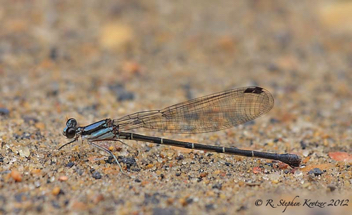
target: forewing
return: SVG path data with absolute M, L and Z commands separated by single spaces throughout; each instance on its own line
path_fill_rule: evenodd
M 194 133 L 211 132 L 226 129 L 252 120 L 270 111 L 273 106 L 274 102 L 273 98 L 269 91 L 259 87 L 247 87 L 245 88 L 238 88 L 198 98 L 184 102 L 159 110 L 139 112 L 114 120 L 114 124 L 118 125 L 121 131 L 129 130 L 139 128 L 156 129 L 160 131 L 172 133 Z

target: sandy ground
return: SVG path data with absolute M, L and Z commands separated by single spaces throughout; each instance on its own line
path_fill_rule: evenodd
M 61 214 L 65 213 L 90 214 L 296 214 L 351 214 L 352 208 L 352 98 L 352 3 L 348 1 L 199 1 L 0 1 L 0 214 Z M 142 134 L 159 136 L 192 142 L 272 152 L 298 154 L 303 160 L 300 168 L 292 168 L 279 162 L 164 146 L 134 141 L 124 141 L 128 146 L 115 142 L 101 142 L 102 146 L 112 151 L 118 158 L 128 177 L 124 176 L 108 155 L 80 141 L 58 151 L 58 147 L 69 141 L 61 134 L 67 119 L 73 117 L 83 126 L 105 118 L 118 118 L 138 111 L 158 109 L 190 99 L 233 88 L 254 85 L 264 87 L 274 94 L 275 106 L 269 113 L 253 122 L 230 129 L 212 133 L 188 135 L 169 134 L 151 130 L 137 130 Z

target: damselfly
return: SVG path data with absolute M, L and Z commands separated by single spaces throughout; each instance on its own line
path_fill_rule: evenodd
M 105 119 L 94 123 L 87 126 L 79 127 L 76 120 L 72 118 L 67 121 L 66 126 L 63 131 L 63 135 L 73 140 L 63 145 L 59 149 L 76 141 L 80 138 L 86 139 L 89 144 L 100 149 L 111 155 L 122 170 L 121 166 L 113 153 L 107 149 L 95 143 L 99 141 L 109 141 L 136 140 L 193 149 L 211 151 L 236 155 L 276 160 L 286 163 L 293 167 L 298 167 L 301 161 L 300 157 L 294 154 L 281 154 L 238 149 L 233 147 L 227 147 L 208 145 L 186 142 L 150 136 L 146 136 L 130 132 L 133 129 L 141 128 L 152 129 L 156 129 L 163 132 L 176 133 L 185 133 L 192 134 L 218 131 L 248 122 L 270 111 L 274 104 L 274 100 L 270 92 L 260 87 L 244 87 L 230 90 L 194 99 L 165 108 L 161 110 L 155 110 L 138 112 L 118 119 Z

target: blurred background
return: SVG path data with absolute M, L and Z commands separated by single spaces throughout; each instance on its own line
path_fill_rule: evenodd
M 5 202 L 16 202 L 12 204 L 2 204 L 3 211 L 36 211 L 38 208 L 23 208 L 17 205 L 26 200 L 33 203 L 37 192 L 47 196 L 42 202 L 52 201 L 38 212 L 70 209 L 100 213 L 108 211 L 106 207 L 93 208 L 98 204 L 113 204 L 111 211 L 118 211 L 119 207 L 125 208 L 125 213 L 150 212 L 164 214 L 170 212 L 165 205 L 170 205 L 172 213 L 226 213 L 232 211 L 244 212 L 254 210 L 254 203 L 246 200 L 251 196 L 259 196 L 276 189 L 280 184 L 283 193 L 294 192 L 298 193 L 326 191 L 332 183 L 339 194 L 346 190 L 351 194 L 352 177 L 350 173 L 352 132 L 352 84 L 352 1 L 286 1 L 272 0 L 206 1 L 202 0 L 186 1 L 151 0 L 85 1 L 0 0 L 0 128 L 2 183 L 0 189 Z M 168 190 L 154 181 L 164 173 L 153 175 L 155 171 L 142 170 L 141 177 L 150 178 L 139 194 L 144 201 L 131 199 L 116 203 L 125 191 L 126 197 L 135 195 L 128 188 L 129 181 L 119 182 L 121 186 L 118 195 L 111 191 L 103 194 L 105 200 L 99 199 L 99 186 L 89 189 L 82 199 L 78 194 L 82 189 L 73 189 L 76 185 L 63 185 L 58 176 L 72 174 L 74 183 L 84 183 L 76 172 L 67 168 L 62 169 L 71 158 L 70 148 L 62 152 L 52 151 L 67 140 L 61 134 L 67 119 L 74 116 L 82 126 L 104 118 L 117 118 L 142 110 L 158 109 L 193 98 L 233 88 L 254 85 L 262 86 L 272 92 L 276 104 L 270 113 L 250 124 L 211 136 L 201 135 L 186 137 L 198 142 L 214 143 L 214 139 L 225 145 L 237 141 L 243 149 L 248 147 L 248 140 L 254 140 L 256 149 L 293 153 L 302 156 L 307 167 L 295 182 L 289 185 L 283 175 L 276 176 L 261 186 L 238 185 L 238 181 L 246 181 L 247 175 L 225 177 L 207 179 L 237 189 L 221 190 L 209 199 L 205 190 L 212 189 L 212 183 L 202 186 L 195 183 L 173 192 L 168 196 L 176 201 L 171 203 L 159 197 L 158 203 L 148 203 L 147 193 L 159 186 L 161 193 Z M 320 183 L 310 182 L 307 174 L 314 167 L 328 172 Z M 57 196 L 66 189 L 79 203 L 65 203 L 65 194 L 60 200 Z M 14 183 L 13 169 L 17 170 L 25 184 Z M 13 191 L 27 195 L 18 198 L 7 195 Z M 240 169 L 253 175 L 251 164 Z M 178 187 L 171 182 L 164 182 L 166 187 Z M 94 154 L 89 146 L 76 144 Z M 111 175 L 103 178 L 109 184 L 113 180 Z M 95 169 L 104 167 L 90 162 Z M 74 157 L 78 158 L 79 151 L 76 147 Z M 345 154 L 329 155 L 333 151 Z M 43 180 L 49 180 L 53 184 L 47 185 Z M 123 180 L 117 172 L 116 179 Z M 260 176 L 252 181 L 262 181 Z M 33 173 L 39 169 L 39 176 Z M 221 159 L 233 159 L 229 156 Z M 192 197 L 192 202 L 185 201 Z M 207 207 L 200 202 L 207 202 Z
M 2 103 L 11 109 L 11 102 L 7 103 L 6 98 L 17 97 L 30 106 L 38 105 L 51 110 L 53 102 L 60 113 L 71 115 L 88 106 L 98 108 L 88 113 L 110 116 L 125 112 L 118 108 L 133 108 L 120 103 L 126 100 L 136 100 L 147 109 L 157 103 L 159 107 L 202 95 L 240 86 L 257 85 L 267 88 L 274 93 L 281 110 L 303 108 L 310 113 L 331 115 L 331 111 L 346 104 L 340 99 L 350 96 L 351 36 L 350 10 L 352 5 L 349 1 L 320 1 L 302 2 L 254 1 L 220 1 L 215 4 L 211 1 L 195 1 L 191 3 L 184 1 L 107 1 L 101 2 L 93 1 L 2 1 L 0 13 L 2 30 L 0 34 L 2 91 L 8 96 L 2 96 Z M 285 102 L 290 96 L 301 102 Z M 319 109 L 313 104 L 317 102 L 326 108 Z

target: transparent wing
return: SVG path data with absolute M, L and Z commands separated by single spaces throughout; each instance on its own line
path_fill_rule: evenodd
M 274 105 L 274 101 L 270 92 L 260 87 L 246 87 L 244 88 L 238 88 L 198 98 L 167 107 L 161 110 L 143 111 L 122 117 L 113 121 L 114 124 L 119 126 L 120 131 L 124 131 L 138 128 L 157 129 L 160 131 L 172 133 L 195 133 L 212 132 L 229 128 L 252 120 L 270 111 Z

